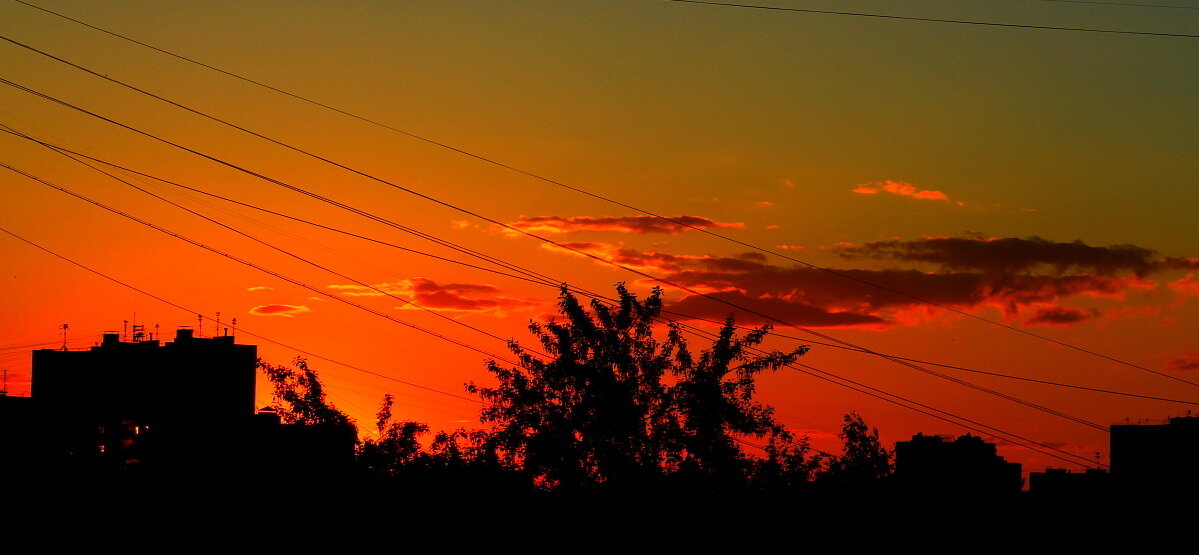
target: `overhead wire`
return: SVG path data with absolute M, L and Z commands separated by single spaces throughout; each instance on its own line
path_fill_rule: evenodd
M 387 184 L 405 191 L 422 197 L 437 203 L 468 213 L 477 217 L 481 217 L 491 222 L 525 234 L 538 239 L 551 243 L 561 245 L 557 243 L 530 233 L 525 232 L 522 230 L 516 229 L 501 222 L 484 217 L 451 204 L 439 200 L 395 184 L 380 179 L 340 164 L 331 160 L 326 159 L 291 146 L 262 135 L 223 121 L 183 106 L 173 102 L 151 94 L 151 95 L 164 101 L 183 108 L 211 119 L 215 119 L 230 126 L 281 145 L 322 160 L 334 165 L 338 166 L 358 174 Z M 658 281 L 686 290 L 695 294 L 700 294 L 688 288 L 660 279 L 645 273 L 637 271 L 598 257 L 589 254 L 591 253 L 580 252 L 574 249 L 570 249 L 566 247 L 570 250 L 574 250 L 580 254 L 587 255 L 600 261 L 611 264 L 615 266 L 620 267 L 638 274 L 650 279 Z M 92 113 L 85 110 L 80 110 L 91 115 L 95 115 L 100 118 L 113 123 L 141 133 L 151 137 L 184 149 L 215 161 L 223 163 L 232 167 L 237 167 L 225 162 L 224 162 L 203 154 L 159 138 L 137 130 L 114 121 Z M 810 333 L 817 333 L 800 327 L 798 327 L 778 319 L 769 316 L 744 309 L 744 308 L 720 299 L 704 295 L 715 300 L 719 301 L 739 309 L 748 311 L 755 314 L 784 324 Z M 10 85 L 54 101 L 71 107 L 73 106 L 48 96 L 11 82 L 6 80 L 5 82 Z M 1028 404 L 1020 400 L 992 390 L 988 390 L 967 382 L 960 382 L 966 385 L 990 393 L 1002 396 L 1023 404 Z M 1061 416 L 1073 419 L 1072 417 L 1045 407 L 1039 405 L 1031 404 L 1029 406 Z M 1100 429 L 1106 429 L 1098 425 L 1081 420 L 1075 419 L 1078 422 L 1087 424 Z M 939 373 L 934 373 L 932 374 L 954 381 L 960 381 L 955 378 L 949 377 Z M 929 372 L 927 369 L 915 368 L 921 371 Z M 877 354 L 872 351 L 861 349 L 865 352 L 870 352 L 873 354 Z M 246 172 L 261 177 L 266 177 L 250 172 Z M 819 336 L 825 336 L 822 334 L 816 334 Z M 275 181 L 268 178 L 267 179 L 274 182 Z
M 862 352 L 870 352 L 870 351 L 863 349 L 862 348 Z M 1038 381 L 1036 380 L 1029 380 L 1032 381 Z M 21 2 L 24 3 L 26 2 Z
M 510 225 L 447 202 L 396 184 L 267 137 L 270 141 L 376 181 L 511 230 L 641 276 L 721 303 L 731 307 L 821 338 L 855 348 L 903 366 L 995 396 L 1065 419 L 1106 432 L 1106 426 L 1061 411 L 939 372 L 899 359 L 889 358 L 885 355 L 808 328 L 790 323 L 776 317 L 746 308 L 726 300 L 595 255 Z M 0 82 L 145 136 L 232 168 L 261 179 L 356 212 L 361 211 L 303 189 L 190 148 L 116 121 L 83 108 L 0 77 Z M 256 136 L 265 137 L 259 133 L 247 130 L 232 124 L 228 125 Z M 209 119 L 224 122 L 217 117 L 204 115 Z
M 804 327 L 672 281 L 519 228 L 477 212 L 367 173 L 218 118 L 130 86 L 125 86 L 204 117 L 361 176 L 443 206 L 583 256 L 646 278 L 728 306 L 733 308 L 830 341 L 857 348 L 895 363 L 925 373 L 1056 416 L 1097 429 L 1107 431 L 1105 426 L 983 386 L 899 359 L 891 359 L 882 354 L 820 332 Z M 0 77 L 0 82 L 137 133 L 286 188 L 321 200 L 325 197 L 224 160 L 204 153 L 111 119 L 57 98 Z M 359 210 L 335 201 L 325 200 L 355 212 Z
M 866 285 L 992 325 L 1169 379 L 1199 387 L 1199 383 L 1133 363 L 1105 354 L 1023 329 L 941 303 L 929 300 L 830 268 L 819 266 L 775 250 L 754 245 L 675 218 L 671 218 L 552 179 L 453 146 L 393 127 L 275 87 L 212 66 L 68 17 L 19 0 L 15 1 L 116 37 L 247 82 L 428 143 L 561 187 L 730 242 Z M 6 37 L 0 37 L 11 43 L 93 75 L 204 117 L 358 174 L 440 203 L 436 200 L 284 143 L 183 105 Z M 523 231 L 486 218 L 482 218 L 515 231 Z
M 1061 26 L 1022 24 L 969 20 L 894 15 L 869 12 L 858 12 L 758 5 L 700 0 L 665 0 L 671 2 L 711 6 L 811 14 L 830 15 L 934 23 L 1041 30 L 1081 32 L 1108 34 L 1169 37 L 1180 38 L 1199 38 L 1196 34 L 1158 32 Z
M 1043 2 L 1101 5 L 1134 8 L 1157 8 L 1170 9 L 1199 10 L 1198 6 L 1188 6 L 1173 4 L 1143 3 L 1121 2 L 1094 0 L 1037 0 Z

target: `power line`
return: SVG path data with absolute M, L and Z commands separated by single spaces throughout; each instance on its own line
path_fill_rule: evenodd
M 696 0 L 665 0 L 671 2 L 713 6 L 812 14 L 831 15 L 936 23 L 994 27 L 1017 28 L 1060 31 L 1087 32 L 1091 33 L 1190 38 L 1199 38 L 1199 35 L 1174 33 L 1074 27 L 1041 25 L 1018 24 L 982 21 L 904 16 L 863 12 L 855 12 L 757 5 Z
M 727 241 L 881 290 L 1015 332 L 1173 380 L 1199 387 L 1197 383 L 1059 340 L 926 299 L 830 268 L 819 266 L 780 252 L 755 245 L 673 218 L 665 216 L 552 179 L 434 140 L 399 129 L 331 106 L 209 65 L 33 5 L 19 0 L 14 0 L 24 4 L 105 33 L 250 83 L 425 142 L 567 189 Z M 204 117 L 377 181 L 393 186 L 435 202 L 439 201 L 377 178 L 199 111 L 174 102 L 144 90 L 5 37 L 0 37 L 14 44 L 114 83 Z M 470 214 L 533 237 L 537 236 L 467 211 L 463 212 Z
M 1043 2 L 1066 3 L 1101 5 L 1136 8 L 1157 8 L 1172 9 L 1199 10 L 1199 7 L 1167 4 L 1141 3 L 1112 2 L 1108 1 L 1092 0 L 1037 0 Z
M 16 169 L 10 166 L 5 165 L 3 166 L 17 172 L 27 176 L 51 186 L 55 188 L 76 196 L 93 203 L 94 204 L 96 204 L 101 207 L 125 216 L 129 217 L 129 216 L 114 209 L 108 207 L 86 198 L 79 195 L 66 190 L 60 187 L 54 186 L 54 185 L 44 181 L 31 175 Z M 626 267 L 606 261 L 605 261 L 616 266 L 624 268 L 627 270 L 634 271 L 634 272 L 644 276 L 659 281 L 682 288 L 682 289 L 690 291 L 690 289 L 671 283 L 668 281 L 662 280 L 649 275 L 642 272 L 639 272 L 635 270 L 632 270 Z M 182 237 L 158 227 L 148 223 L 141 220 L 137 220 L 136 218 L 132 218 L 140 222 L 141 223 L 144 223 L 159 230 L 169 234 L 183 239 L 194 244 L 197 244 L 197 246 L 201 246 L 210 250 L 214 250 L 209 247 L 199 244 L 195 242 Z M 6 83 L 17 87 L 18 88 L 32 92 L 41 96 L 50 98 L 46 96 L 21 86 L 17 85 L 16 84 L 9 81 L 5 80 Z M 464 210 L 462 209 L 457 207 L 437 200 L 438 199 L 433 199 L 429 197 L 425 197 L 436 202 L 450 206 L 459 210 Z M 542 240 L 551 243 L 555 243 L 555 242 L 547 240 L 548 239 L 541 238 L 536 235 L 532 234 L 526 232 L 525 234 Z M 779 319 L 770 317 L 765 315 L 759 314 L 761 316 L 769 318 L 780 322 L 786 324 L 786 323 Z M 489 220 L 496 224 L 504 225 L 501 223 L 493 220 Z M 724 304 L 729 304 L 737 308 L 742 308 L 727 302 Z M 169 144 L 175 144 L 164 140 L 160 139 L 158 139 Z M 598 260 L 604 261 L 603 259 L 599 259 L 598 257 L 592 256 L 592 258 L 596 258 Z M 810 330 L 803 329 L 811 333 L 817 333 Z M 145 134 L 152 137 L 154 136 L 142 132 L 142 134 Z M 113 121 L 106 118 L 101 118 L 106 120 L 107 121 Z M 203 156 L 207 158 L 212 158 L 208 156 L 201 154 Z M 227 165 L 232 165 L 226 162 L 221 162 Z M 1016 399 L 1009 397 L 1005 398 L 1008 398 L 1011 400 L 1015 400 Z M 51 98 L 51 100 L 55 100 L 56 102 L 63 103 L 61 102 Z M 128 126 L 124 126 L 123 124 L 117 124 L 123 126 L 128 128 Z M 1065 413 L 1058 413 L 1056 414 L 1062 415 Z M 1021 436 L 1013 436 L 1018 438 Z M 92 113 L 84 111 L 87 113 L 91 114 Z M 700 294 L 697 292 L 695 292 L 695 294 Z M 393 184 L 391 184 L 394 186 L 399 187 Z M 796 328 L 798 329 L 802 329 L 803 328 Z M 342 302 L 348 302 L 346 301 L 342 300 L 344 301 Z M 508 362 L 511 364 L 510 360 Z M 216 161 L 220 161 L 218 160 L 213 160 Z M 509 226 L 504 226 L 507 227 L 511 227 Z M 580 253 L 583 254 L 587 254 L 585 253 Z M 301 284 L 296 284 L 299 285 L 303 285 Z M 353 303 L 348 303 L 351 304 L 355 304 Z M 494 357 L 497 358 L 501 358 L 499 357 Z M 257 175 L 259 174 L 255 174 L 253 175 Z M 421 195 L 422 197 L 425 195 Z M 720 299 L 716 299 L 714 300 L 718 300 Z M 821 335 L 823 334 L 819 334 L 817 335 Z M 1043 407 L 1040 408 L 1044 409 Z M 998 430 L 997 428 L 994 429 Z M 269 270 L 268 273 L 270 273 Z M 988 428 L 990 428 L 989 425 Z M 117 122 L 112 122 L 115 123 Z M 158 137 L 153 137 L 156 138 Z M 196 153 L 199 154 L 201 153 Z M 232 166 L 235 167 L 237 166 Z M 415 193 L 418 194 L 420 193 Z M 228 256 L 230 255 L 225 255 Z M 708 295 L 703 295 L 706 296 Z M 791 326 L 794 327 L 796 326 Z M 876 354 L 878 353 L 873 353 Z
M 1066 413 L 960 379 L 937 372 L 900 359 L 894 359 L 866 348 L 740 305 L 695 289 L 616 262 L 519 228 L 474 211 L 375 176 L 247 129 L 146 92 L 150 96 L 181 108 L 358 175 L 440 205 L 477 218 L 507 229 L 643 277 L 728 306 L 824 339 L 859 349 L 897 364 L 1030 407 L 1096 429 L 1107 430 L 1103 425 L 1075 417 Z M 258 178 L 364 215 L 364 211 L 331 200 L 301 188 L 273 178 L 116 121 L 78 106 L 0 77 L 0 82 L 72 109 L 202 157 Z M 519 267 L 499 261 L 504 264 L 528 272 Z M 379 221 L 378 217 L 367 215 Z
M 444 257 L 366 236 L 241 201 L 183 184 L 72 150 L 13 131 L 0 124 L 0 132 L 12 134 L 56 151 L 82 158 L 142 177 L 230 203 L 340 234 L 407 252 L 519 280 L 560 290 L 565 284 L 533 279 L 527 277 Z M 948 364 L 884 353 L 890 358 L 1000 378 L 1100 393 L 1182 404 L 1199 405 L 1199 402 L 1106 389 L 980 370 L 962 366 Z M 804 339 L 772 331 L 772 336 L 870 355 L 869 351 L 835 343 Z M 565 285 L 572 292 L 610 303 L 616 299 L 575 286 Z M 663 313 L 690 320 L 718 325 L 722 322 L 671 310 L 663 309 Z M 753 328 L 737 325 L 739 330 L 750 330 Z
M 688 287 L 679 285 L 669 281 L 651 275 L 595 256 L 588 253 L 578 251 L 575 249 L 569 249 L 606 263 L 638 274 L 643 276 L 687 291 L 697 295 L 701 295 L 707 298 L 719 301 L 736 309 L 740 309 L 770 320 L 776 321 L 783 324 L 832 341 L 878 356 L 896 363 L 939 378 L 995 396 L 1065 419 L 1100 430 L 1106 430 L 1107 428 L 1100 424 L 1076 417 L 1064 412 L 1042 405 L 1024 400 L 1014 396 L 981 386 L 965 380 L 934 371 L 900 359 L 889 358 L 884 355 L 821 333 L 804 327 L 788 323 L 780 319 L 758 312 L 745 309 L 735 304 L 697 291 Z M 113 122 L 120 126 L 129 128 L 142 134 L 157 139 L 166 143 L 174 145 L 175 144 L 144 132 L 139 131 L 123 124 Z M 562 246 L 561 244 L 521 230 L 517 230 L 527 235 L 552 243 Z M 239 167 L 231 164 L 197 152 L 197 154 L 220 162 L 226 165 L 240 169 Z M 56 99 L 51 99 L 89 114 L 92 113 Z M 506 225 L 495 220 L 489 219 L 487 220 L 500 225 Z M 256 176 L 260 176 L 259 174 L 242 169 L 246 172 Z M 356 303 L 349 303 L 343 299 L 338 298 L 338 300 L 357 306 Z M 113 121 L 98 115 L 96 116 L 107 121 Z M 275 180 L 261 176 L 262 178 L 277 182 Z M 0 79 L 0 81 L 11 83 L 6 80 Z M 26 88 L 16 85 L 24 90 Z M 41 96 L 47 96 L 35 92 Z M 496 358 L 502 360 L 501 356 Z M 189 150 L 185 147 L 179 147 Z M 290 189 L 294 186 L 288 186 Z M 436 201 L 443 204 L 441 201 Z
M 816 336 L 848 346 L 857 348 L 898 364 L 925 373 L 1056 416 L 1098 429 L 1107 430 L 1102 425 L 1035 403 L 901 360 L 888 358 L 884 355 L 811 329 L 793 324 L 772 316 L 742 307 L 737 304 L 618 263 L 511 226 L 502 222 L 365 173 L 313 154 L 309 155 L 352 172 L 445 206 L 512 230 L 658 282 L 716 301 L 729 306 Z M 300 188 L 164 139 L 7 80 L 0 77 L 1 82 L 130 130 L 249 174 L 296 191 L 302 191 L 311 196 L 317 196 Z M 6 165 L 1 165 L 38 181 L 109 210 L 237 261 L 315 291 L 320 291 L 202 244 L 193 241 L 74 193 Z M 359 307 L 382 317 L 424 330 L 411 324 L 393 318 L 387 315 L 335 296 L 339 301 Z M 308 154 L 299 148 L 288 147 L 298 152 Z M 467 347 L 476 350 L 481 350 L 473 346 Z M 440 336 L 448 341 L 456 341 Z

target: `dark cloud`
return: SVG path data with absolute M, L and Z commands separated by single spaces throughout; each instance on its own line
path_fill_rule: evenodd
M 1177 258 L 1169 257 L 1158 260 L 1157 263 L 1158 266 L 1164 269 L 1199 269 L 1199 259 Z
M 1094 309 L 1086 310 L 1077 308 L 1061 306 L 1054 306 L 1052 307 L 1038 309 L 1033 317 L 1025 321 L 1025 325 L 1065 326 L 1093 318 L 1099 316 L 1099 311 Z
M 710 298 L 696 295 L 690 295 L 665 307 L 668 311 L 673 311 L 697 318 L 720 321 L 732 314 L 739 324 L 756 325 L 767 323 L 777 324 L 776 320 L 764 318 L 760 315 L 767 315 L 792 325 L 808 327 L 863 327 L 884 328 L 893 324 L 876 316 L 849 311 L 833 312 L 796 300 L 767 297 L 752 297 L 738 291 L 712 292 Z M 719 301 L 724 301 L 749 310 L 739 310 Z
M 1157 284 L 1134 276 L 999 274 L 962 271 L 928 272 L 906 269 L 840 269 L 835 273 L 814 268 L 774 266 L 757 253 L 730 257 L 702 256 L 639 251 L 608 243 L 574 243 L 569 246 L 601 258 L 657 275 L 668 281 L 720 298 L 759 312 L 804 325 L 884 327 L 909 319 L 915 309 L 926 309 L 924 300 L 960 309 L 989 306 L 1000 308 L 1011 319 L 1032 306 L 1044 310 L 1063 298 L 1079 295 L 1118 298 L 1133 289 L 1153 289 Z M 697 316 L 722 318 L 734 310 L 731 306 L 691 294 L 676 302 L 670 309 L 686 313 L 695 309 Z M 1048 312 L 1034 317 L 1037 323 L 1067 324 L 1065 313 Z M 568 252 L 558 246 L 546 245 L 549 250 Z M 762 318 L 747 314 L 742 317 L 756 321 Z M 869 284 L 884 284 L 891 292 Z
M 611 217 L 605 216 L 598 217 L 586 216 L 568 217 L 546 216 L 522 216 L 517 221 L 507 224 L 515 228 L 535 233 L 564 234 L 588 231 L 612 231 L 641 234 L 657 233 L 676 234 L 696 228 L 704 229 L 715 228 L 745 228 L 745 224 L 720 222 L 705 217 L 682 215 L 670 217 L 671 221 L 653 216 L 639 215 L 637 216 Z
M 1142 276 L 1156 270 L 1180 267 L 1192 262 L 1186 259 L 1154 259 L 1152 250 L 1132 245 L 1116 245 L 1105 247 L 1091 246 L 1079 241 L 1069 243 L 1053 242 L 1041 238 L 927 237 L 911 241 L 895 240 L 874 242 L 859 246 L 841 246 L 837 249 L 843 257 L 849 259 L 869 258 L 931 263 L 950 270 L 976 270 L 994 274 L 1032 271 L 1046 268 L 1059 275 L 1072 270 L 1088 272 L 1106 276 L 1127 272 Z
M 272 316 L 293 317 L 298 314 L 308 313 L 312 311 L 308 307 L 301 305 L 274 304 L 255 306 L 249 310 L 249 314 L 260 316 Z

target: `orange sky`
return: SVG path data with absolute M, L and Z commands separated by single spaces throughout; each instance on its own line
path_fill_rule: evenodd
M 1191 224 L 1199 195 L 1189 181 L 1197 171 L 1195 40 L 969 27 L 743 11 L 657 2 L 324 3 L 46 3 L 47 8 L 447 144 L 751 244 L 1170 375 L 1198 380 L 1199 250 Z M 877 351 L 1012 375 L 1178 399 L 1199 399 L 1194 387 L 890 294 L 653 218 L 279 95 L 13 3 L 0 4 L 0 34 L 390 182 L 558 242 Z M 0 136 L 0 161 L 312 287 L 313 291 L 198 248 L 4 170 L 0 175 L 0 226 L 177 304 L 319 355 L 458 395 L 466 381 L 486 382 L 485 356 L 337 301 L 343 299 L 498 354 L 503 343 L 255 243 L 20 138 Z M 607 293 L 621 280 L 644 294 L 645 279 L 262 141 L 6 43 L 0 45 L 1 77 L 256 172 L 577 286 Z M 342 274 L 501 337 L 528 340 L 526 324 L 553 311 L 554 289 L 340 235 L 122 173 L 130 182 Z M 0 122 L 23 133 L 149 174 L 354 233 L 465 262 L 469 257 L 6 86 L 0 88 Z M 130 319 L 172 331 L 197 319 L 1 235 L 0 362 L 16 395 L 27 391 L 29 344 L 58 342 L 58 326 L 69 322 L 72 346 L 83 348 Z M 815 345 L 804 363 L 1090 458 L 1107 449 L 1105 433 L 873 357 Z M 966 430 L 793 372 L 762 376 L 760 392 L 787 424 L 833 450 L 842 413 L 856 409 L 891 442 L 920 433 L 962 433 Z M 934 3 L 903 15 L 1194 33 L 1199 12 L 1028 3 L 1000 8 Z M 367 423 L 385 392 L 396 393 L 398 416 L 428 422 L 434 430 L 476 425 L 478 405 L 314 360 L 337 405 Z M 962 379 L 1101 424 L 1186 413 L 1187 405 L 1131 399 L 940 369 Z M 678 289 L 667 294 L 678 311 L 720 319 L 732 309 Z M 1001 452 L 1035 470 L 1062 462 L 1007 445 Z M 297 352 L 242 336 L 272 362 L 287 362 Z M 901 8 L 862 0 L 853 9 L 880 12 Z M 770 346 L 791 349 L 797 341 L 778 338 Z

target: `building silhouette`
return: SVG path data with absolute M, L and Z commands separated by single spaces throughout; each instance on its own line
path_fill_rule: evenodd
M 356 438 L 354 428 L 282 424 L 274 411 L 254 411 L 257 346 L 236 344 L 232 336 L 197 338 L 189 328 L 179 328 L 173 340 L 165 343 L 136 334 L 133 341 L 122 341 L 118 333 L 105 333 L 100 344 L 84 351 L 34 350 L 31 397 L 0 397 L 0 445 L 5 451 L 0 470 L 49 479 L 135 477 L 215 481 L 251 479 L 270 473 L 277 475 L 300 473 L 328 474 L 347 471 L 352 465 Z
M 1022 491 L 1022 466 L 1018 463 L 1008 462 L 997 454 L 996 445 L 969 434 L 954 439 L 918 433 L 909 441 L 897 442 L 895 450 L 895 479 L 897 487 L 909 494 L 973 497 L 1017 495 Z
M 1042 472 L 1033 472 L 1029 474 L 1029 494 L 1040 498 L 1060 500 L 1090 500 L 1101 497 L 1109 493 L 1109 474 L 1105 469 L 1089 468 L 1081 472 L 1072 472 L 1066 469 L 1048 468 Z
M 1199 491 L 1199 416 L 1171 417 L 1165 424 L 1119 424 L 1110 426 L 1110 466 L 1112 484 L 1118 492 L 1125 494 L 1192 494 Z

